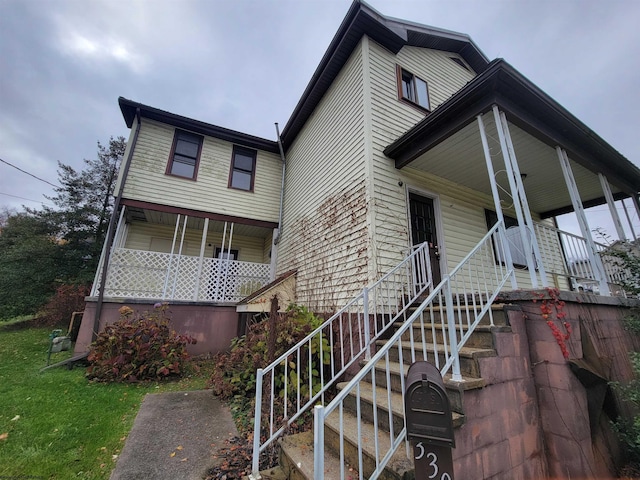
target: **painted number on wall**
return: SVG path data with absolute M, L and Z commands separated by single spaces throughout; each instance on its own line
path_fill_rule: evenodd
M 452 480 L 452 478 L 446 471 L 440 475 L 440 469 L 438 463 L 438 457 L 436 453 L 426 450 L 422 442 L 418 442 L 415 446 L 414 452 L 415 460 L 422 464 L 427 464 L 427 470 L 426 474 L 428 479 L 441 480 Z

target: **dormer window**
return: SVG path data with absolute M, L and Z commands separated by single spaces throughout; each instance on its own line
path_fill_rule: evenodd
M 398 82 L 398 90 L 399 98 L 425 111 L 430 111 L 429 99 L 427 82 L 408 71 L 398 66 L 397 68 Z
M 203 138 L 202 136 L 179 130 L 175 130 L 174 140 L 166 172 L 168 174 L 195 180 L 196 178 L 202 148 Z

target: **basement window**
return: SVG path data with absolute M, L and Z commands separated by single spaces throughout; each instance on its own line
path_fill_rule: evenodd
M 234 146 L 233 151 L 228 187 L 241 190 L 249 191 L 253 191 L 254 185 L 256 165 L 256 161 L 257 151 L 240 147 Z
M 197 176 L 197 172 L 203 143 L 203 136 L 180 130 L 176 130 L 172 148 L 167 167 L 166 174 L 168 174 L 195 180 Z
M 427 82 L 410 72 L 399 66 L 397 66 L 398 88 L 398 94 L 400 99 L 409 103 L 418 108 L 427 112 L 430 111 L 430 108 Z

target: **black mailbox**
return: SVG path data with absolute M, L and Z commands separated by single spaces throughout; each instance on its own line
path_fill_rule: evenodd
M 443 447 L 455 448 L 455 442 L 451 408 L 441 375 L 435 366 L 425 361 L 421 361 L 412 364 L 408 370 L 405 393 L 405 408 L 407 435 L 409 439 Z

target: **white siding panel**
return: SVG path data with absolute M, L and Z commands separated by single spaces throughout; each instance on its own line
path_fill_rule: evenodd
M 255 186 L 253 193 L 227 188 L 231 162 L 233 144 L 213 137 L 205 137 L 196 181 L 165 174 L 175 131 L 174 127 L 143 118 L 124 193 L 125 198 L 210 212 L 268 221 L 278 221 L 281 178 L 281 161 L 279 155 L 261 151 L 257 153 Z
M 298 301 L 319 312 L 326 312 L 343 305 L 367 279 L 366 264 L 367 244 L 364 154 L 364 127 L 362 54 L 360 45 L 355 50 L 287 152 L 286 189 L 282 241 L 279 247 L 278 272 L 282 272 L 292 268 L 298 268 L 297 283 Z
M 174 228 L 169 226 L 136 222 L 130 225 L 124 247 L 139 250 L 149 250 L 153 241 L 155 245 L 167 245 L 168 240 L 169 251 L 173 240 Z M 234 234 L 231 249 L 238 250 L 238 260 L 243 261 L 261 263 L 266 263 L 264 249 L 265 239 L 258 237 L 245 237 Z M 202 231 L 186 229 L 182 254 L 192 256 L 199 256 L 202 236 Z M 209 232 L 207 236 L 207 242 L 204 256 L 210 258 L 214 257 L 216 247 L 221 247 L 223 233 Z M 181 233 L 176 238 L 175 254 L 178 252 Z
M 400 65 L 428 82 L 431 108 L 434 109 L 472 79 L 474 74 L 452 61 L 449 53 L 414 47 L 405 47 L 395 56 L 375 43 L 371 42 L 370 58 L 371 64 L 373 168 L 374 174 L 374 199 L 376 238 L 375 247 L 380 274 L 399 262 L 409 246 L 410 238 L 407 202 L 407 188 L 437 196 L 440 204 L 443 245 L 441 249 L 446 256 L 445 270 L 450 270 L 474 247 L 487 231 L 483 208 L 492 206 L 491 198 L 434 175 L 408 168 L 397 170 L 392 160 L 384 156 L 383 149 L 422 119 L 424 114 L 411 106 L 398 100 L 397 90 L 396 65 Z

